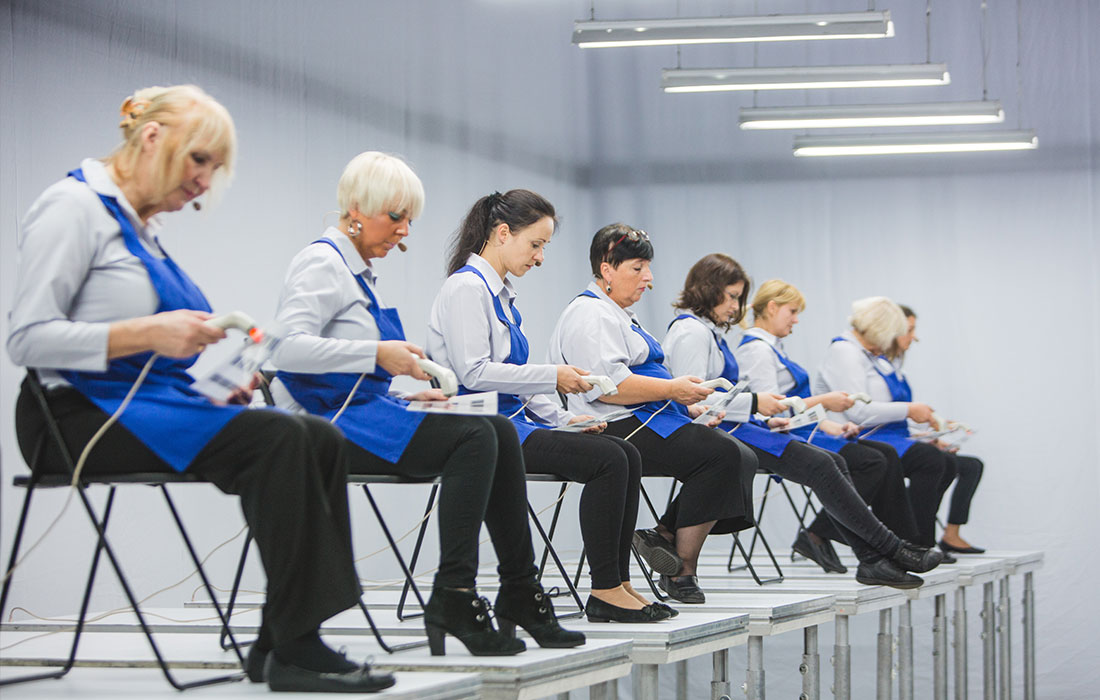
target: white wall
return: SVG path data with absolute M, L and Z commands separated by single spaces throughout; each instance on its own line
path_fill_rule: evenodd
M 0 307 L 10 306 L 18 221 L 37 193 L 85 156 L 106 154 L 114 144 L 117 104 L 135 86 L 196 81 L 228 105 L 242 138 L 238 181 L 216 209 L 172 216 L 165 244 L 207 291 L 215 306 L 270 317 L 284 266 L 292 254 L 319 232 L 340 168 L 355 152 L 375 148 L 404 154 L 425 181 L 429 203 L 410 240 L 410 252 L 381 263 L 384 297 L 400 306 L 411 340 L 422 340 L 428 309 L 441 280 L 444 241 L 476 197 L 496 189 L 529 186 L 556 202 L 564 224 L 543 268 L 520 282 L 521 302 L 536 358 L 562 305 L 584 283 L 588 236 L 602 224 L 623 219 L 653 234 L 657 288 L 638 305 L 644 322 L 657 331 L 671 318 L 670 304 L 689 265 L 707 252 L 724 251 L 738 257 L 756 281 L 782 276 L 805 291 L 809 305 L 788 345 L 796 358 L 815 369 L 829 335 L 841 330 L 852 298 L 885 293 L 916 308 L 921 339 L 906 365 L 919 397 L 979 430 L 968 445 L 988 466 L 964 535 L 995 549 L 1046 549 L 1046 567 L 1038 574 L 1039 684 L 1044 697 L 1086 698 L 1099 681 L 1084 620 L 1100 620 L 1100 606 L 1090 594 L 1100 569 L 1089 543 L 1100 524 L 1100 427 L 1092 403 L 1100 388 L 1100 257 L 1097 50 L 1087 36 L 1099 13 L 1087 0 L 1022 4 L 1021 97 L 1017 100 L 1015 2 L 990 1 L 988 90 L 1006 106 L 1008 124 L 1038 129 L 1041 149 L 1028 153 L 825 161 L 792 159 L 789 134 L 738 132 L 735 109 L 752 103 L 752 95 L 670 96 L 657 91 L 657 70 L 677 63 L 674 48 L 584 52 L 567 45 L 571 19 L 588 16 L 588 2 L 470 0 L 455 3 L 377 2 L 14 2 L 0 8 Z M 935 91 L 758 96 L 759 105 L 978 98 L 981 94 L 978 3 L 950 3 L 934 2 L 932 59 L 949 62 L 954 83 Z M 760 46 L 759 65 L 924 61 L 923 3 L 892 3 L 899 36 L 889 41 Z M 21 573 L 14 603 L 41 615 L 71 612 L 73 569 L 89 542 L 83 516 L 74 510 Z M 122 548 L 155 564 L 136 568 L 138 590 L 147 594 L 186 575 L 181 553 L 147 541 L 138 517 L 163 521 L 161 504 L 126 495 L 117 522 Z M 7 484 L 24 467 L 13 440 L 12 409 L 22 373 L 0 357 L 1 554 L 7 554 L 20 495 Z M 241 527 L 232 500 L 203 490 L 182 494 L 204 553 Z M 672 15 L 699 16 L 731 12 L 726 1 L 608 0 L 595 3 L 600 18 Z M 795 693 L 798 638 L 778 638 L 768 643 L 769 690 Z M 753 64 L 751 46 L 684 48 L 683 66 Z M 797 2 L 773 2 L 759 12 L 862 9 L 844 1 Z M 855 658 L 873 658 L 873 623 L 855 622 Z M 212 567 L 220 586 L 230 581 L 235 544 L 218 552 Z M 357 541 L 362 554 L 378 547 L 356 498 Z M 785 546 L 791 524 L 777 507 L 769 527 L 774 544 Z M 60 505 L 60 493 L 38 500 L 40 529 Z M 385 494 L 390 509 L 418 508 L 420 495 Z M 364 577 L 393 574 L 381 555 L 361 565 Z M 155 600 L 177 606 L 197 584 L 191 582 Z M 869 668 L 857 674 L 856 697 L 868 696 L 873 683 Z M 118 599 L 106 585 L 94 608 L 106 609 Z M 918 643 L 930 636 L 918 609 Z M 750 3 L 733 3 L 736 14 L 752 12 Z M 540 490 L 535 507 L 552 499 Z

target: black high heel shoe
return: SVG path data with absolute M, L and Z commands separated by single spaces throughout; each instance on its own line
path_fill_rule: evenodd
M 476 591 L 462 591 L 444 588 L 435 588 L 425 609 L 424 619 L 431 655 L 436 656 L 445 655 L 445 635 L 450 634 L 458 639 L 473 656 L 504 656 L 518 654 L 526 649 L 525 642 L 495 630 L 489 616 L 490 607 L 486 598 L 477 596 Z
M 503 584 L 499 591 L 494 608 L 501 633 L 514 638 L 517 625 L 527 631 L 541 647 L 554 648 L 570 648 L 584 644 L 586 640 L 584 633 L 566 630 L 560 626 L 556 617 L 550 597 L 538 582 L 523 584 Z

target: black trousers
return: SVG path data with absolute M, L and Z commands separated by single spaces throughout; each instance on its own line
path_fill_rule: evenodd
M 812 488 L 843 537 L 843 541 L 849 544 L 860 561 L 873 561 L 883 556 L 891 556 L 900 545 L 900 540 L 875 517 L 854 487 L 845 459 L 840 455 L 799 442 L 791 441 L 779 458 L 759 448 L 753 448 L 759 461 L 760 467 L 779 476 Z
M 901 539 L 916 542 L 919 536 L 905 481 L 903 468 L 895 453 L 891 461 L 885 454 L 894 450 L 886 443 L 868 441 L 850 442 L 838 454 L 845 459 L 854 485 L 861 498 L 867 503 L 878 520 Z M 825 539 L 839 539 L 840 534 L 832 524 L 831 519 L 819 516 L 809 528 L 811 532 Z
M 643 423 L 635 417 L 631 416 L 610 424 L 605 432 L 623 439 L 638 430 L 629 440 L 641 452 L 643 476 L 671 476 L 682 484 L 680 491 L 659 521 L 671 531 L 711 521 L 717 521 L 710 533 L 725 534 L 743 530 L 753 525 L 752 484 L 757 468 L 757 458 L 745 445 L 722 431 L 693 424 L 683 426 L 667 438 L 662 438 L 647 427 L 637 430 Z
M 523 444 L 524 459 L 528 473 L 552 474 L 583 484 L 579 510 L 581 533 L 590 567 L 592 587 L 599 589 L 614 588 L 629 580 L 630 548 L 638 512 L 642 459 L 637 447 L 615 436 L 535 430 Z
M 353 561 L 346 488 L 346 443 L 339 431 L 323 420 L 268 410 L 246 410 L 229 422 L 199 453 L 187 471 L 205 477 L 223 491 L 240 497 L 242 510 L 260 554 L 268 580 L 263 625 L 277 646 L 316 630 L 324 620 L 358 603 L 361 591 Z M 84 468 L 88 475 L 174 471 L 122 425 L 114 424 L 90 452 Z M 58 388 L 48 392 L 47 399 L 73 461 L 108 416 L 73 388 Z M 28 461 L 40 440 L 45 440 L 41 464 L 47 471 L 69 473 L 53 441 L 47 438 L 45 420 L 25 382 L 16 406 L 16 429 L 21 451 Z
M 498 572 L 502 583 L 532 583 L 537 573 L 527 515 L 526 485 L 523 455 L 515 429 L 505 416 L 460 416 L 427 414 L 397 463 L 391 463 L 349 442 L 351 455 L 350 472 L 360 474 L 395 474 L 419 477 L 441 476 L 437 518 L 440 541 L 440 565 L 433 582 L 436 587 L 474 588 L 478 565 L 478 540 L 482 521 L 487 526 L 498 561 Z
M 953 465 L 957 474 L 957 478 L 950 502 L 948 524 L 960 525 L 968 523 L 970 506 L 984 470 L 984 463 L 978 457 L 944 453 L 949 465 Z
M 916 538 L 904 537 L 919 545 L 928 547 L 935 546 L 935 519 L 943 496 L 954 477 L 954 470 L 948 463 L 943 452 L 932 445 L 925 443 L 918 443 L 910 447 L 900 459 L 893 448 L 886 444 L 873 441 L 860 441 L 864 444 L 878 448 L 891 464 L 890 469 L 901 472 L 909 481 L 907 491 L 916 529 Z

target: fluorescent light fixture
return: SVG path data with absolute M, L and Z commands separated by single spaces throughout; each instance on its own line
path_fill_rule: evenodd
M 973 101 L 902 104 L 805 106 L 754 108 L 741 108 L 740 113 L 740 128 L 744 130 L 769 129 L 793 129 L 865 127 L 916 126 L 1001 123 L 1004 119 L 1004 113 L 999 101 Z
M 894 37 L 894 28 L 888 11 L 872 12 L 802 15 L 782 15 L 710 18 L 605 21 L 576 21 L 572 42 L 583 48 L 595 48 L 745 42 L 872 38 Z
M 859 87 L 929 86 L 949 84 L 950 77 L 945 64 L 935 64 L 796 67 L 705 69 L 662 69 L 661 87 L 669 93 L 753 90 L 812 89 Z
M 953 132 L 943 133 L 907 133 L 897 134 L 796 136 L 794 142 L 794 155 L 801 157 L 826 156 L 936 153 L 980 151 L 1026 150 L 1038 148 L 1038 140 L 1033 130 L 1016 131 Z

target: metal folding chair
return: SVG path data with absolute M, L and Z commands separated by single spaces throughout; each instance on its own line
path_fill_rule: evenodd
M 184 683 L 175 678 L 157 644 L 114 549 L 107 537 L 107 529 L 112 511 L 117 487 L 124 485 L 144 485 L 154 487 L 162 493 L 184 543 L 217 613 L 228 645 L 243 666 L 243 656 L 229 626 L 229 616 L 222 609 L 167 488 L 168 484 L 189 483 L 209 483 L 201 478 L 187 473 L 164 472 L 144 474 L 82 475 L 76 493 L 97 534 L 97 541 L 86 583 L 68 659 L 59 670 L 13 678 L 0 679 L 0 687 L 37 680 L 62 678 L 71 670 L 75 663 L 101 555 L 105 552 L 165 678 L 177 691 L 244 679 L 243 673 L 216 676 Z M 35 447 L 30 465 L 31 474 L 13 478 L 13 486 L 25 488 L 26 492 L 6 572 L 11 572 L 17 561 L 34 492 L 40 488 L 69 487 L 75 470 L 75 463 L 66 446 L 57 422 L 49 408 L 44 389 L 35 369 L 28 369 L 28 386 L 45 420 L 47 432 Z M 44 458 L 47 441 L 54 443 L 68 473 L 47 473 Z M 102 517 L 98 516 L 85 490 L 92 485 L 107 486 L 108 493 Z M 4 612 L 14 576 L 10 575 L 4 582 L 0 597 L 0 614 Z

